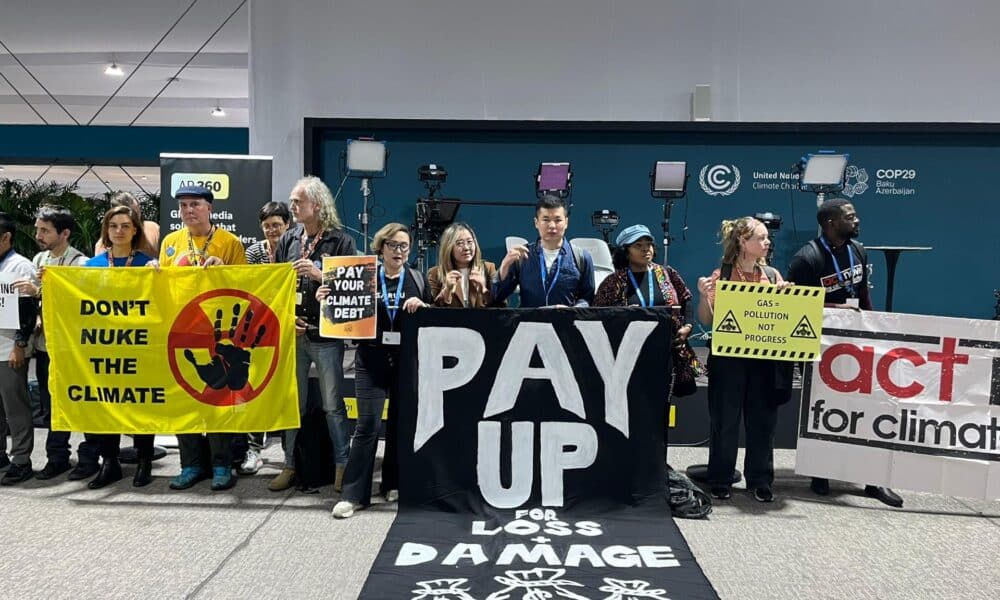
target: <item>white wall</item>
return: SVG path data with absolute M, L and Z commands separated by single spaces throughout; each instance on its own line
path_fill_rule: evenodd
M 712 84 L 714 121 L 1000 121 L 1000 34 L 1000 3 L 993 0 L 841 0 L 837 3 L 807 0 L 250 0 L 250 152 L 275 155 L 274 194 L 283 196 L 302 169 L 302 129 L 304 117 L 602 120 L 690 120 L 690 94 L 695 84 Z

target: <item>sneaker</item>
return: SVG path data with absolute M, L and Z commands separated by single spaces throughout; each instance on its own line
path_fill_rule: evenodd
M 390 503 L 398 501 L 399 495 L 398 490 L 393 489 L 386 492 L 384 497 L 386 501 Z
M 249 449 L 246 453 L 245 458 L 238 468 L 239 475 L 251 475 L 257 473 L 263 465 L 263 462 L 258 451 L 254 449 Z
M 68 480 L 79 480 L 88 479 L 96 475 L 100 469 L 100 465 L 97 463 L 78 463 L 70 472 L 68 476 Z
M 727 500 L 731 498 L 731 488 L 726 486 L 716 486 L 711 488 L 711 494 L 714 498 L 722 500 Z
M 208 474 L 202 471 L 200 467 L 183 467 L 181 473 L 172 479 L 169 485 L 170 489 L 178 490 L 182 490 L 190 488 L 200 481 L 208 478 Z
M 295 469 L 284 468 L 268 485 L 268 489 L 271 491 L 282 491 L 291 488 L 295 482 Z
M 49 460 L 40 472 L 35 473 L 35 477 L 40 480 L 46 480 L 54 478 L 71 469 L 72 465 L 67 461 L 55 461 Z
M 767 503 L 773 502 L 774 498 L 772 490 L 768 487 L 759 487 L 754 490 L 753 495 L 754 499 L 758 501 L 758 502 Z
M 356 506 L 352 503 L 348 501 L 339 501 L 334 507 L 332 511 L 332 515 L 334 518 L 343 519 L 350 518 L 354 514 Z
M 211 488 L 214 491 L 220 491 L 232 488 L 236 484 L 237 478 L 233 473 L 231 468 L 226 466 L 217 466 L 213 468 L 213 474 Z
M 0 453 L 0 472 L 7 470 L 11 464 L 8 456 L 4 453 Z
M 10 465 L 6 473 L 0 481 L 0 485 L 7 486 L 14 485 L 28 480 L 33 477 L 33 473 L 30 462 L 22 465 L 14 464 Z

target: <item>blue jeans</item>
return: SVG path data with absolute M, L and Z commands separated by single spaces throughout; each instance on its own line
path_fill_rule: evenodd
M 327 427 L 333 450 L 333 462 L 339 465 L 347 464 L 350 445 L 350 436 L 342 391 L 343 377 L 343 342 L 339 340 L 321 341 L 312 341 L 305 335 L 296 337 L 296 371 L 300 419 L 304 417 L 307 408 L 308 392 L 308 378 L 311 365 L 315 363 L 318 371 L 323 411 L 327 421 Z M 294 452 L 298 430 L 285 430 L 283 440 L 286 468 L 295 469 L 295 459 Z

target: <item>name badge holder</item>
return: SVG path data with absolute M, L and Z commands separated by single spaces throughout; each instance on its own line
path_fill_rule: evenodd
M 400 298 L 402 294 L 405 276 L 405 268 L 401 270 L 394 298 L 394 305 L 390 306 L 388 302 L 388 294 L 387 283 L 383 267 L 379 272 L 382 289 L 383 300 L 389 317 L 390 326 L 390 330 L 382 332 L 382 345 L 399 346 L 401 342 L 401 337 L 400 333 L 393 330 L 395 319 L 398 312 Z

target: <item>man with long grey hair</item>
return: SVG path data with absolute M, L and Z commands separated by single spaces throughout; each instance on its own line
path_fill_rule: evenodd
M 289 196 L 289 207 L 297 223 L 278 240 L 274 262 L 291 262 L 298 276 L 296 295 L 296 371 L 300 416 L 305 417 L 308 394 L 308 377 L 311 366 L 315 363 L 319 378 L 319 385 L 336 467 L 334 488 L 339 491 L 349 452 L 350 438 L 342 392 L 343 382 L 343 341 L 323 338 L 319 335 L 320 306 L 314 294 L 322 282 L 322 259 L 326 256 L 353 255 L 357 252 L 354 239 L 344 232 L 329 188 L 318 177 L 305 177 L 296 182 Z M 296 465 L 295 448 L 298 430 L 286 430 L 284 437 L 285 467 L 269 484 L 269 490 L 280 491 L 289 488 L 296 483 Z

